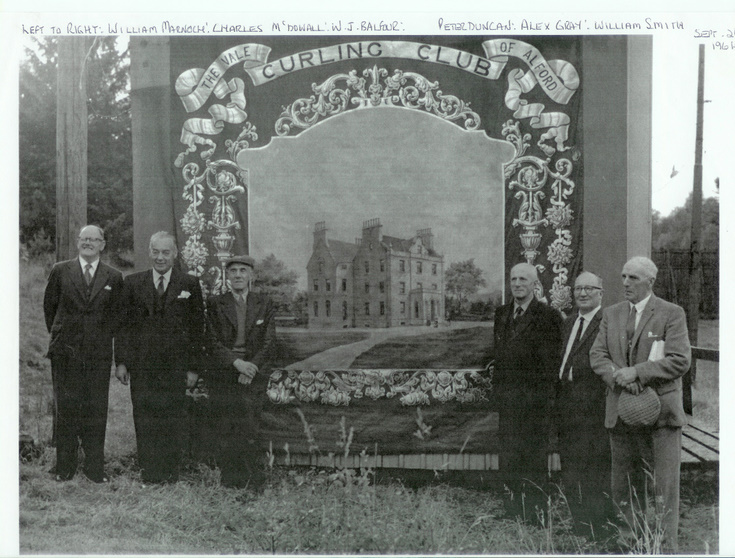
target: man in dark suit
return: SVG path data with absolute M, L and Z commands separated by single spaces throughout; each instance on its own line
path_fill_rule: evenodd
M 262 484 L 264 448 L 260 439 L 258 422 L 268 383 L 269 363 L 275 343 L 274 305 L 266 295 L 249 292 L 254 263 L 251 256 L 236 256 L 227 261 L 226 275 L 231 291 L 225 294 L 210 297 L 208 304 L 209 378 L 211 407 L 220 443 L 217 459 L 221 472 L 221 483 L 227 486 L 256 488 Z
M 551 417 L 555 380 L 558 374 L 561 348 L 561 332 L 562 318 L 558 311 L 535 299 L 534 291 L 538 284 L 537 270 L 532 264 L 522 263 L 514 266 L 509 274 L 513 301 L 496 309 L 494 325 L 494 353 L 493 390 L 499 415 L 500 469 L 501 475 L 512 496 L 511 513 L 534 517 L 533 502 L 542 495 L 533 484 L 544 483 L 548 467 L 548 453 L 550 449 Z
M 663 519 L 663 553 L 676 553 L 678 549 L 679 495 L 681 448 L 681 431 L 686 422 L 683 406 L 681 376 L 689 370 L 692 355 L 683 308 L 656 297 L 652 291 L 657 274 L 656 265 L 646 257 L 634 257 L 623 266 L 622 277 L 626 300 L 604 310 L 599 332 L 590 353 L 592 367 L 607 385 L 605 423 L 610 435 L 612 458 L 612 497 L 626 521 L 622 527 L 625 536 L 633 537 L 634 505 L 645 502 L 646 472 L 653 473 L 656 509 Z M 636 394 L 647 385 L 653 387 L 660 398 L 661 410 L 655 425 L 649 427 L 625 425 L 618 417 L 618 399 L 624 389 Z M 637 495 L 631 502 L 630 493 Z
M 127 276 L 124 283 L 123 303 L 125 312 L 124 324 L 116 341 L 118 361 L 116 375 L 123 384 L 130 384 L 139 462 L 143 483 L 175 482 L 178 478 L 182 447 L 186 388 L 196 385 L 204 340 L 204 314 L 201 290 L 198 278 L 182 273 L 174 264 L 177 253 L 175 238 L 168 232 L 157 232 L 150 238 L 149 248 L 152 269 Z
M 80 442 L 85 455 L 84 472 L 89 479 L 98 483 L 107 482 L 104 470 L 104 448 L 107 418 L 109 385 L 113 360 L 113 342 L 123 284 L 122 274 L 99 260 L 105 245 L 104 233 L 98 226 L 88 225 L 81 229 L 77 244 L 79 257 L 58 263 L 52 268 L 44 296 L 44 310 L 46 326 L 51 335 L 48 355 L 51 360 L 54 400 L 56 452 L 56 481 L 70 480 L 76 472 Z
M 578 311 L 570 315 L 565 321 L 563 330 L 562 361 L 558 376 L 556 403 L 558 424 L 562 487 L 570 508 L 577 529 L 582 533 L 602 538 L 607 535 L 606 523 L 611 516 L 610 499 L 605 495 L 610 483 L 610 447 L 604 424 L 605 390 L 590 365 L 589 352 L 597 336 L 601 319 L 601 306 L 603 293 L 602 278 L 590 272 L 583 272 L 575 279 L 574 298 Z

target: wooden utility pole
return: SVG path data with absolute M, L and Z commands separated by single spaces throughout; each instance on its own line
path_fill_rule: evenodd
M 703 134 L 704 82 L 704 72 L 705 68 L 704 59 L 705 49 L 704 44 L 699 44 L 699 51 L 696 134 L 695 141 L 695 154 L 690 242 L 689 275 L 689 285 L 687 317 L 690 341 L 693 346 L 697 346 L 698 334 L 699 309 L 701 288 L 701 225 L 702 203 L 702 168 Z M 685 389 L 685 408 L 688 404 L 691 410 L 691 389 L 688 385 L 689 389 Z M 692 361 L 690 382 L 696 380 L 696 361 Z
M 85 57 L 87 53 L 88 41 L 85 37 L 59 37 L 57 92 L 56 153 L 56 258 L 58 262 L 73 257 L 76 253 L 77 233 L 87 220 L 87 103 Z

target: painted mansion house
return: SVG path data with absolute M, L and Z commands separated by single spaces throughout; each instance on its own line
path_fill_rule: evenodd
M 313 252 L 307 264 L 309 327 L 317 328 L 368 327 L 389 327 L 405 325 L 420 325 L 444 319 L 443 256 L 436 253 L 433 247 L 433 236 L 430 229 L 421 229 L 410 239 L 382 236 L 380 219 L 372 219 L 363 223 L 362 237 L 351 243 L 328 239 L 325 222 L 315 223 Z

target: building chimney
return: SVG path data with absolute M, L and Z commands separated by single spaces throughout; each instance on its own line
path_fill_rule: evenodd
M 374 218 L 363 222 L 363 233 L 362 231 L 363 244 L 366 240 L 375 245 L 381 241 L 381 229 L 380 218 Z
M 315 249 L 320 243 L 326 244 L 326 233 L 328 229 L 326 227 L 325 221 L 322 221 L 315 224 L 313 233 L 314 237 L 314 243 L 313 245 Z
M 416 231 L 416 236 L 421 239 L 424 247 L 430 250 L 433 250 L 433 235 L 430 228 L 421 229 Z

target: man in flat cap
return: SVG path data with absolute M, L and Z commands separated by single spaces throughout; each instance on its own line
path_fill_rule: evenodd
M 226 278 L 231 292 L 209 297 L 207 316 L 209 352 L 208 379 L 212 414 L 219 441 L 217 463 L 221 471 L 221 483 L 226 486 L 259 488 L 263 481 L 263 460 L 265 448 L 261 444 L 258 425 L 260 410 L 265 399 L 269 372 L 269 360 L 275 344 L 275 308 L 271 300 L 264 294 L 249 292 L 255 262 L 251 256 L 230 257 L 226 265 Z

